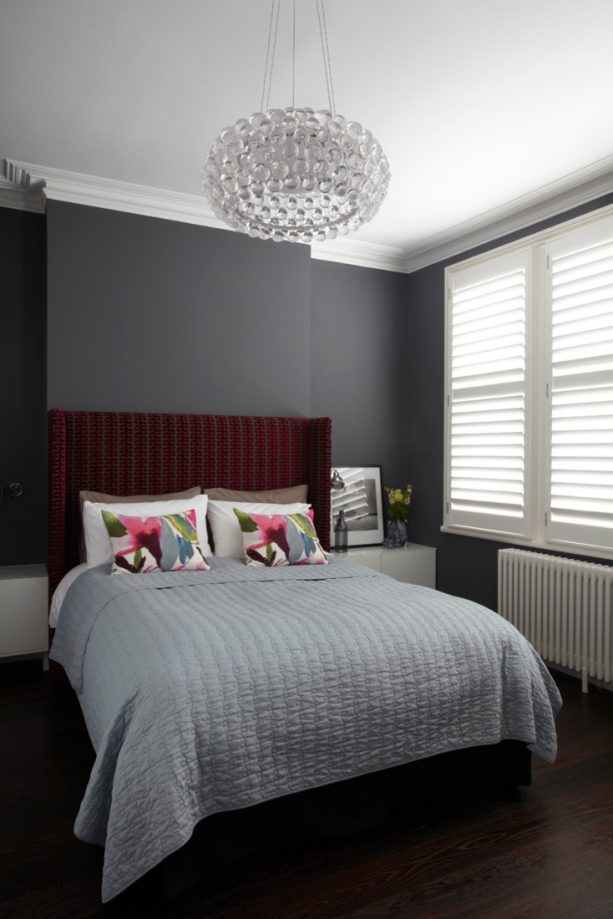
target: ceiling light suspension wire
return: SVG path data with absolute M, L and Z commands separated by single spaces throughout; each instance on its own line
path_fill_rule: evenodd
M 269 107 L 270 101 L 271 88 L 278 33 L 280 8 L 281 0 L 272 0 L 267 42 L 263 86 L 261 104 L 261 110 L 264 111 Z
M 325 78 L 327 89 L 329 108 L 333 117 L 336 113 L 336 110 L 331 66 L 325 14 L 324 0 L 315 0 L 318 20 Z
M 291 43 L 292 62 L 291 85 L 291 106 L 284 109 L 270 108 L 270 96 L 278 42 L 281 0 L 271 0 L 260 111 L 223 129 L 212 145 L 203 167 L 203 190 L 215 214 L 233 228 L 259 238 L 297 242 L 319 242 L 356 230 L 375 215 L 386 195 L 390 179 L 389 165 L 380 145 L 369 130 L 337 113 L 332 75 L 331 60 L 324 0 L 315 1 L 329 109 L 318 110 L 295 106 L 296 70 L 296 0 L 292 0 Z
M 293 0 L 292 25 L 292 108 L 295 108 L 295 69 L 296 47 L 296 0 Z
M 263 79 L 260 109 L 263 110 L 266 104 L 266 92 L 267 88 L 272 38 L 272 34 L 273 20 L 276 3 L 276 0 L 271 0 L 271 7 L 267 41 L 266 48 L 265 63 Z

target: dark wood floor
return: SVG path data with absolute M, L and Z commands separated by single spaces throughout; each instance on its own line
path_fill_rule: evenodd
M 405 917 L 412 919 L 520 919 L 524 917 L 567 919 L 613 919 L 613 693 L 595 689 L 583 697 L 577 680 L 556 676 L 566 703 L 558 719 L 560 754 L 554 767 L 535 760 L 533 787 L 510 794 L 476 796 L 412 810 L 354 838 L 278 851 L 249 859 L 215 879 L 182 895 L 168 906 L 152 901 L 145 892 L 130 900 L 102 907 L 99 900 L 101 851 L 73 838 L 72 826 L 94 757 L 74 698 L 60 674 L 43 677 L 37 664 L 0 664 L 0 793 L 0 916 L 21 919 L 131 915 L 142 916 L 308 919 L 312 917 L 370 919 Z

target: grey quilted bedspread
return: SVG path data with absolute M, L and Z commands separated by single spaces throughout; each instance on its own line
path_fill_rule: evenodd
M 74 829 L 80 839 L 105 846 L 102 899 L 111 899 L 188 840 L 196 823 L 206 816 L 455 749 L 513 739 L 525 741 L 538 755 L 551 762 L 557 753 L 554 718 L 562 700 L 539 656 L 510 624 L 484 607 L 425 588 L 403 584 L 353 563 L 336 561 L 327 566 L 255 569 L 231 559 L 219 559 L 211 572 L 110 576 L 106 567 L 87 571 L 72 585 L 62 610 L 50 656 L 64 667 L 79 697 L 97 756 Z

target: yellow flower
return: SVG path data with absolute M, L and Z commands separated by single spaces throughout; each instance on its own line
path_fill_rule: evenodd
M 388 503 L 390 506 L 397 505 L 395 506 L 401 505 L 406 506 L 410 505 L 413 490 L 413 486 L 411 484 L 407 484 L 407 486 L 403 488 L 397 488 L 385 487 L 385 491 L 387 492 Z M 397 510 L 400 514 L 400 509 L 398 506 Z

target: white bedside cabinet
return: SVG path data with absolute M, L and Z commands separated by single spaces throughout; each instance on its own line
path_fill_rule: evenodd
M 436 548 L 410 543 L 403 547 L 393 548 L 387 548 L 383 546 L 363 547 L 350 547 L 347 552 L 342 554 L 351 561 L 359 563 L 403 582 L 434 588 L 436 584 Z
M 0 660 L 4 658 L 42 654 L 43 669 L 48 669 L 48 584 L 46 567 L 41 565 L 0 566 Z

